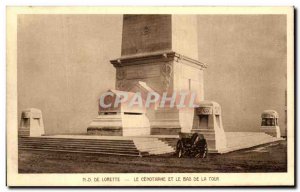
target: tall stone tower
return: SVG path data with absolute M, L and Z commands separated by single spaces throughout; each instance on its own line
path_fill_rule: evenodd
M 158 93 L 178 91 L 194 91 L 197 95 L 197 101 L 204 100 L 203 85 L 203 69 L 206 65 L 198 61 L 197 17 L 193 15 L 123 15 L 122 47 L 121 57 L 110 61 L 116 69 L 116 89 L 123 91 L 130 91 L 137 82 L 142 81 Z M 180 110 L 178 109 L 158 108 L 153 115 L 148 115 L 150 120 L 151 128 L 151 134 L 160 134 L 165 135 L 172 134 L 176 134 L 180 131 L 191 131 L 194 121 L 194 110 Z

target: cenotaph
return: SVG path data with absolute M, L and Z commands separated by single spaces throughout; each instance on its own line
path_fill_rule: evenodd
M 150 127 L 148 118 L 146 116 L 146 112 L 145 108 L 142 108 L 134 106 L 128 106 L 131 104 L 127 102 L 128 103 L 120 103 L 115 107 L 112 105 L 108 108 L 104 108 L 99 105 L 99 116 L 97 117 L 91 122 L 87 131 L 91 135 L 96 135 L 117 136 L 141 136 L 150 135 Z M 122 100 L 119 98 L 124 91 L 112 90 L 107 91 L 110 95 L 105 98 L 104 103 L 106 104 L 113 104 L 117 100 Z M 129 98 L 133 97 L 134 93 L 128 91 Z
M 116 89 L 122 91 L 131 91 L 141 82 L 155 91 L 160 94 L 164 92 L 170 93 L 184 91 L 195 92 L 197 96 L 196 102 L 204 100 L 203 85 L 203 70 L 207 66 L 198 61 L 197 15 L 124 15 L 123 19 L 122 44 L 121 57 L 110 61 L 116 69 Z M 157 107 L 154 112 L 148 112 L 147 115 L 149 119 L 152 135 L 177 135 L 179 131 L 190 132 L 194 122 L 194 109 L 182 110 L 176 108 L 164 107 Z M 93 130 L 97 129 L 97 125 L 93 124 Z M 98 128 L 103 130 L 103 127 Z

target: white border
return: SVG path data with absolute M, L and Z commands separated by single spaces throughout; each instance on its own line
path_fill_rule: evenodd
M 70 0 L 66 1 L 56 0 L 19 0 L 21 1 L 13 0 L 5 0 L 0 2 L 0 39 L 1 49 L 0 56 L 1 60 L 0 71 L 0 112 L 0 124 L 2 128 L 2 134 L 1 144 L 2 154 L 4 154 L 6 149 L 5 146 L 5 119 L 6 113 L 5 109 L 6 97 L 6 85 L 5 81 L 6 77 L 6 68 L 4 64 L 6 63 L 5 42 L 6 42 L 6 20 L 5 7 L 8 5 L 15 5 L 19 6 L 24 5 L 32 5 L 49 6 L 53 5 L 68 6 L 83 5 L 94 6 L 98 5 L 102 6 L 107 5 L 144 5 L 142 6 L 151 5 L 170 5 L 174 6 L 187 5 L 204 5 L 209 6 L 213 5 L 226 6 L 267 6 L 287 6 L 295 5 L 296 7 L 300 7 L 300 1 L 296 0 L 280 0 L 269 2 L 270 1 L 252 0 L 245 0 L 241 1 L 237 0 L 225 1 L 227 0 L 221 0 L 199 1 L 195 0 L 191 1 L 185 0 L 183 5 L 183 1 L 177 0 L 168 1 L 166 0 L 153 0 L 148 2 L 135 0 L 127 0 L 126 2 L 122 0 L 98 1 L 94 1 Z M 1 178 L 2 183 L 1 187 L 1 191 L 6 191 L 7 189 L 5 186 L 6 175 L 6 171 L 5 163 L 6 159 L 5 155 L 3 155 L 0 161 L 1 169 L 2 167 Z M 79 191 L 86 191 L 86 189 L 83 189 Z M 298 132 L 298 139 L 299 137 L 299 130 Z M 298 19 L 297 25 L 299 21 Z M 297 53 L 299 52 L 299 48 Z M 203 191 L 207 191 L 206 189 Z

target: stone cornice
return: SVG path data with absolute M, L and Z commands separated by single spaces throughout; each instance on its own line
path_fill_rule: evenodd
M 157 52 L 146 54 L 140 54 L 129 56 L 123 56 L 120 58 L 113 60 L 109 61 L 116 67 L 119 67 L 133 65 L 143 64 L 153 62 L 157 62 L 162 61 L 160 62 L 174 61 L 174 60 L 178 62 L 180 61 L 189 63 L 201 68 L 201 69 L 206 68 L 207 68 L 207 65 L 191 58 L 185 56 L 177 53 L 173 51 L 164 51 L 162 52 Z

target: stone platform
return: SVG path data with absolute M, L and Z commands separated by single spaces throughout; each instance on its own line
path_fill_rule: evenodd
M 32 150 L 53 151 L 64 152 L 87 153 L 110 155 L 135 156 L 141 156 L 158 155 L 172 153 L 176 150 L 163 140 L 167 137 L 162 136 L 158 137 L 139 137 L 109 136 L 82 135 L 53 135 L 51 136 L 27 137 L 19 137 L 19 141 L 18 145 L 20 150 Z M 171 137 L 168 139 L 172 139 L 176 142 L 177 141 L 176 137 Z
M 284 140 L 283 138 L 279 138 L 273 137 L 263 132 L 225 132 L 227 143 L 227 147 L 224 151 L 220 151 L 220 153 L 225 153 L 252 147 L 260 145 L 277 141 Z
M 173 154 L 175 151 L 176 144 L 179 137 L 175 135 L 161 135 L 139 136 L 123 137 L 125 136 L 108 136 L 86 135 L 53 135 L 49 136 L 29 137 L 19 137 L 19 149 L 26 150 L 32 150 L 55 151 L 66 152 L 89 153 L 112 155 L 135 156 L 147 156 L 152 155 Z M 284 140 L 281 138 L 276 138 L 261 132 L 226 132 L 227 145 L 225 150 L 219 151 L 209 150 L 209 153 L 225 153 L 233 151 L 252 147 L 281 140 Z

